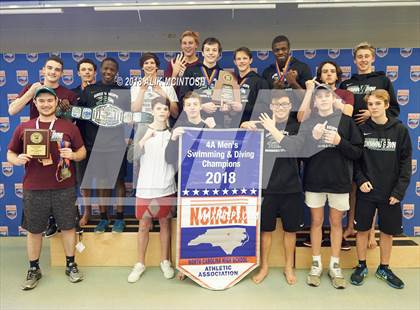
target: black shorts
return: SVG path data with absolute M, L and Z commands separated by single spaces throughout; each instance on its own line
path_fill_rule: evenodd
M 304 206 L 304 198 L 303 193 L 291 193 L 287 194 L 276 194 L 272 195 L 268 194 L 264 196 L 261 207 L 261 231 L 270 232 L 275 230 L 276 226 L 276 219 L 278 215 L 281 218 L 284 231 L 289 232 L 296 232 L 303 228 L 304 224 L 303 218 Z
M 58 228 L 62 230 L 69 230 L 75 228 L 76 224 L 78 221 L 78 209 L 76 205 L 76 201 L 77 197 L 75 187 L 52 190 L 23 190 L 23 208 L 24 214 L 22 227 L 31 233 L 38 234 L 42 233 L 46 228 L 48 224 L 48 219 L 50 215 L 53 215 L 56 221 Z
M 371 229 L 376 209 L 378 210 L 378 222 L 380 231 L 390 235 L 397 235 L 403 233 L 402 220 L 402 212 L 400 203 L 393 205 L 388 204 L 390 203 L 376 202 L 370 201 L 362 199 L 357 199 L 356 203 L 355 212 L 355 229 L 359 231 L 367 231 Z
M 127 163 L 126 152 L 122 159 L 119 152 L 99 152 L 93 153 L 91 151 L 87 151 L 86 158 L 76 164 L 76 176 L 78 184 L 81 188 L 90 188 L 95 181 L 96 188 L 114 188 L 116 183 L 111 181 L 115 179 L 115 172 L 109 167 L 115 167 L 117 162 L 121 162 L 117 176 L 117 180 L 124 180 L 127 170 Z M 95 160 L 89 161 L 92 154 L 95 155 L 91 158 Z M 87 170 L 89 174 L 85 174 Z

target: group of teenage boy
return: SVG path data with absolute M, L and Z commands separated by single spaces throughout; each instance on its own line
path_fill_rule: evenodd
M 30 120 L 18 125 L 8 146 L 7 160 L 14 165 L 25 166 L 23 185 L 23 228 L 27 230 L 27 252 L 30 266 L 21 289 L 26 290 L 34 288 L 42 276 L 39 264 L 43 233 L 53 235 L 60 228 L 66 257 L 66 272 L 71 282 L 78 282 L 84 279 L 75 262 L 76 233 L 88 222 L 91 211 L 92 179 L 96 180 L 96 193 L 100 202 L 100 220 L 94 231 L 100 233 L 107 231 L 110 221 L 107 212 L 114 187 L 117 198 L 117 211 L 111 231 L 118 234 L 124 231 L 124 204 L 127 157 L 137 168 L 134 179 L 136 191 L 135 216 L 139 220 L 138 239 L 138 261 L 128 276 L 128 283 L 137 282 L 145 270 L 145 257 L 153 218 L 160 223 L 161 260 L 160 267 L 165 278 L 170 279 L 175 275 L 170 256 L 171 219 L 174 214 L 177 189 L 175 175 L 178 162 L 178 140 L 187 128 L 244 128 L 248 130 L 264 129 L 264 166 L 268 166 L 261 209 L 261 267 L 252 279 L 260 284 L 269 273 L 268 260 L 277 217 L 281 218 L 284 234 L 285 265 L 284 273 L 287 284 L 295 285 L 294 257 L 297 231 L 302 230 L 304 206 L 309 206 L 311 215 L 310 244 L 312 251 L 312 265 L 307 278 L 307 284 L 319 287 L 322 275 L 321 248 L 323 235 L 324 207 L 328 201 L 329 211 L 331 254 L 328 273 L 334 288 L 345 288 L 347 283 L 340 267 L 340 251 L 347 237 L 355 234 L 358 262 L 349 280 L 353 285 L 361 285 L 368 273 L 366 262 L 367 247 L 375 245 L 374 230 L 377 215 L 380 234 L 380 262 L 375 275 L 395 288 L 404 288 L 404 283 L 389 268 L 393 236 L 402 233 L 401 203 L 409 183 L 411 172 L 411 145 L 408 131 L 398 119 L 399 111 L 392 84 L 382 71 L 374 71 L 375 49 L 365 41 L 352 50 L 358 73 L 341 83 L 342 71 L 337 64 L 328 60 L 319 64 L 315 78 L 307 65 L 292 56 L 288 38 L 280 34 L 271 41 L 275 63 L 266 68 L 261 76 L 252 70 L 252 52 L 244 46 L 234 51 L 235 75 L 241 94 L 240 101 L 216 102 L 212 94 L 221 69 L 217 63 L 223 48 L 216 38 L 205 38 L 201 48 L 202 60 L 197 55 L 200 34 L 186 30 L 180 37 L 181 53 L 168 63 L 165 77 L 199 79 L 201 83 L 166 84 L 156 76 L 161 63 L 155 53 L 144 53 L 139 60 L 143 83 L 134 83 L 130 89 L 117 85 L 118 63 L 114 58 L 105 58 L 100 65 L 101 81 L 96 81 L 97 66 L 91 59 L 83 59 L 76 65 L 82 84 L 71 91 L 59 84 L 63 69 L 63 61 L 57 56 L 50 56 L 43 67 L 44 81 L 27 85 L 9 106 L 9 114 L 14 115 L 30 104 Z M 65 112 L 76 106 L 92 108 L 111 102 L 109 98 L 130 98 L 111 101 L 125 111 L 152 113 L 153 123 L 136 125 L 131 151 L 126 152 L 127 144 L 122 128 L 105 128 L 87 120 L 65 118 Z M 26 129 L 47 129 L 51 131 L 50 158 L 39 160 L 25 153 L 23 137 Z M 79 216 L 76 204 L 76 184 L 80 186 L 84 204 L 83 216 Z M 103 179 L 110 179 L 105 168 L 116 168 L 110 186 L 101 186 Z M 347 228 L 343 232 L 342 221 L 345 212 L 349 212 Z M 62 169 L 67 163 L 70 175 L 62 176 Z M 181 272 L 176 278 L 186 278 Z

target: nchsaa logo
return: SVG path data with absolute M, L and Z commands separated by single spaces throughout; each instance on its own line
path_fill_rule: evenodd
M 16 205 L 6 205 L 5 207 L 6 217 L 10 219 L 10 220 L 14 220 L 17 216 L 17 209 Z
M 407 120 L 407 125 L 412 129 L 414 129 L 418 127 L 420 118 L 420 113 L 408 113 Z
M 410 92 L 409 89 L 398 89 L 397 94 L 397 100 L 398 104 L 403 106 L 408 104 L 409 102 L 409 96 Z
M 403 216 L 404 218 L 408 219 L 412 219 L 414 217 L 415 211 L 415 205 L 413 204 L 403 204 L 402 210 Z
M 399 66 L 386 66 L 386 76 L 393 82 L 397 80 L 398 78 L 398 74 Z
M 13 175 L 13 165 L 11 163 L 7 162 L 2 162 L 2 173 L 7 177 L 11 177 L 9 176 Z

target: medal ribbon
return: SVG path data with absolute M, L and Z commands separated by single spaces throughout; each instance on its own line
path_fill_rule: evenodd
M 206 79 L 207 85 L 209 88 L 211 84 L 212 83 L 215 77 L 218 72 L 218 70 L 217 68 L 213 69 L 213 71 L 210 77 L 209 77 L 205 68 L 203 67 L 205 66 L 200 66 L 200 68 L 202 72 Z
M 285 76 L 289 68 L 290 60 L 291 60 L 291 56 L 289 56 L 286 62 L 282 73 L 280 69 L 277 61 L 275 62 L 276 66 L 276 70 L 280 81 L 283 81 L 285 78 Z

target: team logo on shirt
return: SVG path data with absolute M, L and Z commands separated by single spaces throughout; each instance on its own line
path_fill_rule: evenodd
M 308 59 L 313 59 L 316 55 L 316 50 L 314 49 L 306 49 L 308 50 L 304 50 L 304 56 Z
M 169 62 L 176 57 L 176 52 L 164 52 L 164 59 L 168 62 Z
M 95 54 L 95 58 L 100 62 L 101 62 L 107 57 L 107 53 L 105 52 L 96 52 Z
M 403 106 L 409 103 L 409 89 L 399 89 L 397 92 L 397 100 L 398 104 Z
M 44 83 L 45 79 L 45 76 L 44 71 L 45 70 L 41 69 L 39 71 L 39 80 L 41 84 Z
M 22 86 L 25 86 L 28 82 L 28 71 L 26 70 L 16 70 L 16 79 L 18 84 Z
M 257 51 L 257 58 L 263 61 L 267 60 L 269 57 L 269 51 Z
M 328 49 L 328 56 L 332 59 L 337 59 L 335 58 L 339 57 L 340 53 L 340 49 Z
M 0 226 L 0 236 L 6 237 L 7 235 L 8 237 L 8 226 Z
M 405 58 L 406 58 L 410 56 L 411 56 L 412 52 L 413 49 L 411 48 L 400 48 L 400 55 Z
M 398 72 L 399 66 L 387 66 L 386 69 L 386 76 L 393 82 L 397 80 L 398 76 Z
M 65 69 L 67 70 L 63 70 L 62 76 L 62 80 L 65 85 L 70 85 L 74 82 L 74 78 L 73 71 L 72 69 Z
M 412 175 L 414 175 L 417 171 L 417 161 L 416 159 L 412 159 Z
M 403 204 L 402 210 L 403 216 L 404 218 L 408 219 L 408 220 L 413 218 L 414 217 L 415 205 L 413 204 Z
M 26 57 L 28 61 L 33 63 L 37 61 L 38 59 L 38 53 L 30 53 L 26 54 Z
M 0 199 L 4 197 L 5 195 L 5 188 L 3 183 L 0 183 Z
M 13 173 L 14 169 L 13 171 L 13 165 L 11 163 L 7 162 L 2 162 L 2 170 L 3 174 L 7 177 L 10 177 Z
M 23 196 L 23 188 L 22 183 L 15 183 L 15 194 L 18 198 L 22 198 Z
M 0 70 L 0 87 L 5 85 L 6 83 L 6 74 L 5 70 Z
M 350 79 L 351 75 L 351 66 L 340 66 L 340 67 L 342 71 L 342 81 L 349 79 Z
M 18 228 L 18 232 L 19 236 L 27 236 L 27 232 L 28 234 L 27 230 L 26 230 L 20 226 Z
M 73 52 L 72 54 L 72 58 L 73 58 L 75 62 L 77 62 L 81 61 L 84 57 L 84 53 L 82 52 Z
M 130 53 L 128 52 L 120 52 L 118 53 L 118 57 L 121 61 L 125 61 L 129 60 L 130 56 Z
M 388 53 L 388 48 L 376 48 L 376 55 L 381 58 L 385 57 Z
M 7 132 L 9 130 L 10 126 L 9 117 L 0 117 L 0 131 L 3 132 Z
M 57 51 L 53 52 L 50 52 L 50 57 L 53 56 L 61 57 L 61 53 Z
M 407 120 L 407 125 L 412 129 L 414 129 L 418 127 L 420 118 L 420 113 L 408 113 Z
M 413 228 L 414 232 L 414 236 L 420 236 L 420 226 L 414 226 L 414 230 Z
M 18 96 L 18 94 L 14 93 L 10 94 L 7 94 L 8 105 L 10 105 Z
M 416 65 L 412 65 L 414 66 L 410 66 L 410 79 L 414 82 L 416 82 L 420 80 L 420 66 Z
M 17 209 L 16 205 L 6 205 L 5 208 L 7 218 L 11 219 L 9 220 L 14 220 L 17 216 Z
M 8 63 L 12 63 L 15 59 L 15 54 L 13 53 L 7 53 L 3 54 L 3 58 L 5 62 L 6 61 Z

